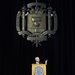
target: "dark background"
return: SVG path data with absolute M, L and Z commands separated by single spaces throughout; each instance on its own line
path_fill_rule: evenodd
M 39 0 L 37 1 L 42 2 L 48 5 L 49 2 L 51 6 L 57 13 L 58 17 L 58 29 L 55 35 L 51 35 L 53 36 L 46 41 L 47 42 L 41 42 L 42 46 L 39 46 L 37 49 L 34 44 L 32 47 L 32 43 L 26 40 L 26 38 L 23 39 L 21 35 L 20 37 L 17 33 L 16 28 L 16 15 L 18 10 L 21 10 L 24 1 L 26 6 L 27 3 L 33 2 L 36 0 L 24 0 L 26 1 L 20 0 L 2 0 L 1 3 L 2 4 L 1 7 L 1 22 L 0 27 L 1 32 L 0 37 L 1 37 L 0 42 L 1 43 L 0 48 L 0 64 L 1 62 L 0 69 L 2 70 L 0 70 L 2 74 L 0 74 L 1 75 L 31 75 L 31 64 L 35 62 L 34 59 L 36 56 L 40 56 L 41 62 L 45 63 L 44 62 L 47 58 L 48 60 L 47 71 L 47 75 L 75 75 L 75 63 L 74 52 L 75 54 L 74 48 L 75 50 L 74 41 L 74 29 L 74 18 L 75 14 L 74 11 L 74 7 L 75 5 L 74 0 Z

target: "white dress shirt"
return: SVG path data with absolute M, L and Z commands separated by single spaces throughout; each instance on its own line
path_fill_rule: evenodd
M 36 64 L 41 64 L 38 62 L 36 62 Z

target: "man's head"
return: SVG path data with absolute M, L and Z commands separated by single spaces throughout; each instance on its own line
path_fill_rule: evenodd
M 40 62 L 40 58 L 39 57 L 35 57 L 35 61 L 38 62 Z

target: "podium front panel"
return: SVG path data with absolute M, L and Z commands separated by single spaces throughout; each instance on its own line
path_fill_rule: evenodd
M 46 64 L 32 64 L 32 75 L 46 75 Z

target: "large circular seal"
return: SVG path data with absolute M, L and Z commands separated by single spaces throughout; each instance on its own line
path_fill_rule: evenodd
M 36 66 L 38 67 L 35 67 L 34 71 L 35 75 L 42 75 L 44 73 L 44 69 L 40 66 Z

